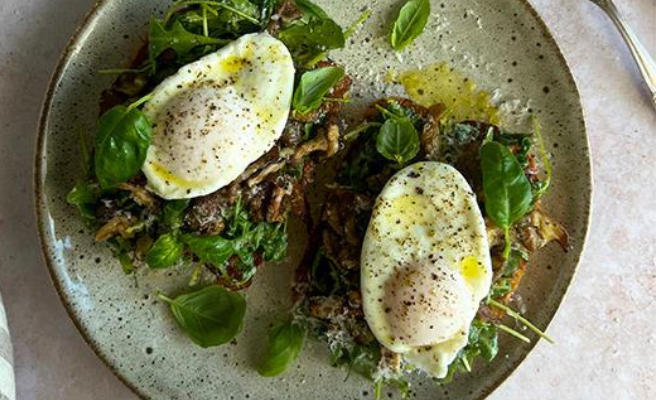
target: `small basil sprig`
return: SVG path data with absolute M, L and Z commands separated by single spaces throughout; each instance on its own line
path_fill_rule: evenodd
M 391 36 L 391 45 L 396 50 L 402 50 L 420 35 L 423 31 L 430 15 L 430 0 L 410 0 L 401 9 L 397 18 L 394 24 Z
M 379 153 L 388 159 L 402 165 L 413 159 L 418 153 L 420 148 L 419 133 L 409 119 L 405 117 L 393 117 L 386 120 L 381 128 L 376 140 L 376 147 Z
M 146 255 L 146 261 L 150 268 L 155 269 L 162 269 L 170 267 L 174 265 L 182 258 L 184 251 L 184 244 L 179 239 L 177 234 L 173 233 L 168 233 L 160 236 L 153 245 Z
M 246 301 L 240 294 L 229 291 L 219 286 L 213 285 L 188 294 L 181 295 L 174 299 L 169 298 L 162 294 L 158 294 L 159 298 L 169 304 L 171 310 L 177 322 L 193 342 L 204 348 L 216 346 L 229 342 L 240 333 L 243 327 L 243 321 L 246 309 Z
M 305 332 L 303 328 L 292 321 L 278 324 L 270 329 L 269 338 L 269 346 L 265 357 L 262 363 L 258 368 L 260 375 L 267 377 L 273 377 L 279 375 L 289 368 L 289 367 L 298 356 L 304 342 Z
M 174 50 L 179 58 L 184 56 L 196 47 L 202 45 L 224 45 L 231 40 L 219 39 L 202 35 L 198 35 L 187 31 L 180 21 L 174 21 L 170 29 L 167 28 L 164 22 L 157 19 L 152 19 L 150 23 L 149 34 L 149 56 L 151 61 L 155 66 L 155 60 L 161 53 L 170 48 Z
M 509 151 L 507 147 L 499 143 L 491 141 L 483 145 L 480 152 L 485 208 L 487 214 L 497 226 L 504 230 L 506 244 L 503 254 L 507 260 L 511 248 L 509 233 L 510 226 L 531 210 L 532 204 L 532 195 L 530 182 L 524 173 L 516 157 Z
M 100 119 L 95 139 L 95 173 L 100 184 L 103 189 L 112 187 L 116 184 L 127 181 L 139 172 L 145 160 L 152 136 L 152 130 L 151 125 L 146 116 L 137 108 L 147 97 L 127 107 L 123 106 L 116 106 L 105 113 Z
M 296 112 L 302 114 L 306 114 L 319 108 L 325 96 L 344 76 L 345 72 L 343 68 L 337 67 L 327 67 L 313 70 L 306 72 L 302 75 L 298 86 L 293 97 L 293 106 Z

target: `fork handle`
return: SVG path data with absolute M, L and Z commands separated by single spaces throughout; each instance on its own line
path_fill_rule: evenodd
M 656 107 L 656 64 L 645 48 L 634 33 L 632 29 L 625 23 L 618 10 L 612 0 L 600 2 L 601 7 L 605 10 L 608 15 L 620 32 L 623 38 L 628 45 L 644 79 L 651 93 L 652 98 L 652 102 Z

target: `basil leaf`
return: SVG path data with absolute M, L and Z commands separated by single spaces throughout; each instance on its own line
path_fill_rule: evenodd
M 320 107 L 324 97 L 344 76 L 345 72 L 343 68 L 337 67 L 327 67 L 313 70 L 306 72 L 302 75 L 298 86 L 294 94 L 293 101 L 293 106 L 296 111 L 301 114 L 306 114 Z
M 269 377 L 278 376 L 286 370 L 298 356 L 303 344 L 305 336 L 305 332 L 300 326 L 291 321 L 276 325 L 270 330 L 269 337 L 269 346 L 265 357 L 263 363 L 259 366 L 258 371 L 262 376 Z
M 391 45 L 396 50 L 400 50 L 404 48 L 419 36 L 423 31 L 430 15 L 430 0 L 410 0 L 401 9 L 397 18 L 394 24 L 391 36 Z
M 308 0 L 295 0 L 296 5 L 306 16 L 321 19 L 330 19 L 327 13 L 319 6 L 315 4 Z
M 89 224 L 95 222 L 96 218 L 95 212 L 96 206 L 100 198 L 100 191 L 97 184 L 93 184 L 83 181 L 79 181 L 72 190 L 68 193 L 67 198 L 68 203 L 77 207 L 85 222 Z
M 218 268 L 223 269 L 224 265 L 231 256 L 235 254 L 235 250 L 233 244 L 230 240 L 217 236 L 199 236 L 190 234 L 182 235 L 182 240 L 197 257 L 201 259 L 201 261 L 210 263 Z
M 532 205 L 532 195 L 530 182 L 526 177 L 516 157 L 503 145 L 496 142 L 488 142 L 483 145 L 480 153 L 486 213 L 496 225 L 503 229 L 507 229 L 530 210 Z
M 285 29 L 279 33 L 278 37 L 289 49 L 294 59 L 297 63 L 304 64 L 320 54 L 335 49 L 343 48 L 345 44 L 345 38 L 341 27 L 331 19 L 321 19 L 311 18 L 307 23 L 296 23 Z
M 229 291 L 219 286 L 213 285 L 191 293 L 172 299 L 160 294 L 160 298 L 168 303 L 173 314 L 180 327 L 190 338 L 193 342 L 204 348 L 216 346 L 229 342 L 240 333 L 243 327 L 243 320 L 246 309 L 246 301 L 240 294 Z
M 176 264 L 182 257 L 184 250 L 184 245 L 174 233 L 168 233 L 160 236 L 155 242 L 149 251 L 146 256 L 146 261 L 150 268 L 155 269 L 162 269 L 170 267 Z
M 407 118 L 389 118 L 382 126 L 376 140 L 376 147 L 379 153 L 386 158 L 399 164 L 405 164 L 417 155 L 420 147 L 419 134 L 411 121 Z
M 136 108 L 127 108 L 123 106 L 116 106 L 108 111 L 100 118 L 95 140 L 95 172 L 102 188 L 108 188 L 118 183 L 127 181 L 139 172 L 146 158 L 147 151 L 152 137 L 152 131 L 151 124 L 143 113 Z
M 163 21 L 152 19 L 150 24 L 149 33 L 149 56 L 152 62 L 163 52 L 169 48 L 174 50 L 179 58 L 183 57 L 196 47 L 202 45 L 221 45 L 230 42 L 230 40 L 221 39 L 195 34 L 187 31 L 180 21 L 174 21 L 170 29 L 167 29 Z

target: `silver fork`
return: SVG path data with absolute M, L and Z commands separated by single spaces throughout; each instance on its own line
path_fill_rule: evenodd
M 653 59 L 649 54 L 633 32 L 624 21 L 620 13 L 612 0 L 590 0 L 606 12 L 620 32 L 625 41 L 628 45 L 637 64 L 640 70 L 652 97 L 652 103 L 656 108 L 656 64 Z

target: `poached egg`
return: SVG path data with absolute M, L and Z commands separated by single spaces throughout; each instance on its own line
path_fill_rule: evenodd
M 463 176 L 451 166 L 436 162 L 421 162 L 405 168 L 390 179 L 377 199 L 364 241 L 361 256 L 361 284 L 365 319 L 378 341 L 389 350 L 401 354 L 405 361 L 437 378 L 447 375 L 448 366 L 467 343 L 469 328 L 481 302 L 488 294 L 492 279 L 492 268 L 484 220 L 473 192 Z
M 291 55 L 283 43 L 266 33 L 246 34 L 217 51 L 183 67 L 155 88 L 143 111 L 153 125 L 153 137 L 143 169 L 148 181 L 147 188 L 166 200 L 193 198 L 209 194 L 231 183 L 251 164 L 271 149 L 280 137 L 286 124 L 291 106 L 295 72 Z

